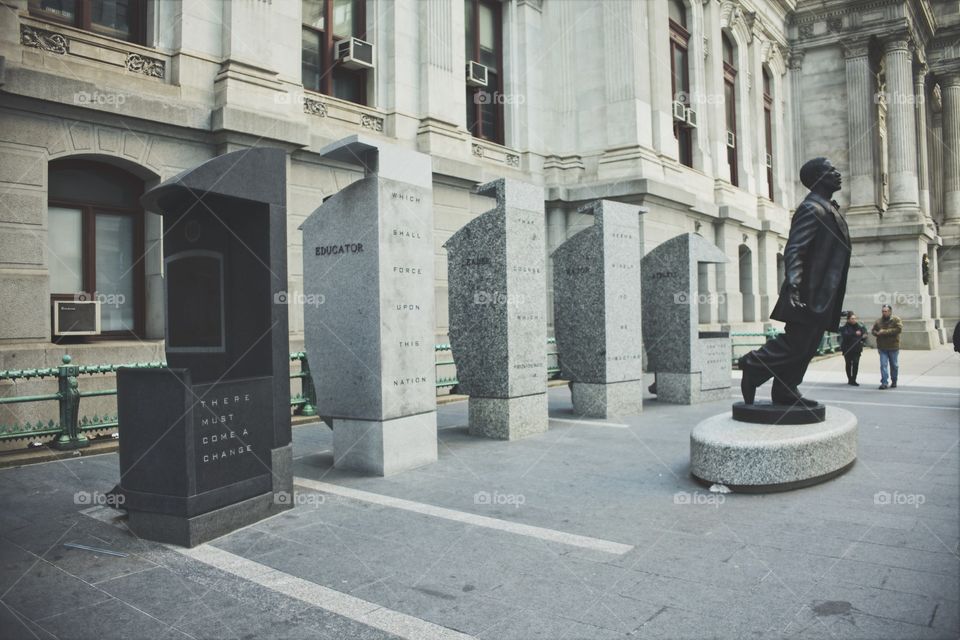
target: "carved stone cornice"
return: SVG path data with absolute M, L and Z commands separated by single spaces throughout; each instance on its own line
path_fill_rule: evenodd
M 21 24 L 20 37 L 21 44 L 28 47 L 36 48 L 55 54 L 64 55 L 68 53 L 69 41 L 65 35 Z
M 909 33 L 905 30 L 901 30 L 886 35 L 881 39 L 882 45 L 882 49 L 885 54 L 895 51 L 907 51 L 909 54 L 914 49 L 912 39 Z
M 303 103 L 303 110 L 305 114 L 321 117 L 326 117 L 328 114 L 328 108 L 325 102 L 308 98 L 304 98 Z
M 788 56 L 788 65 L 789 69 L 798 71 L 802 69 L 804 57 L 805 57 L 805 51 L 798 49 L 790 49 Z
M 163 79 L 165 76 L 165 62 L 162 60 L 145 56 L 135 53 L 128 53 L 125 62 L 125 68 L 129 71 L 146 75 L 152 77 Z
M 792 25 L 799 25 L 813 23 L 836 18 L 842 19 L 844 16 L 886 6 L 902 4 L 903 0 L 879 0 L 856 2 L 849 0 L 830 8 L 824 8 L 820 5 L 816 5 L 815 9 L 792 12 L 787 22 Z

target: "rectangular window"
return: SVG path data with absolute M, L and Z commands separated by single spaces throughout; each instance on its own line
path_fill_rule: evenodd
M 135 253 L 134 249 L 135 227 L 134 217 L 127 215 L 116 215 L 97 211 L 95 215 L 96 271 L 96 292 L 101 301 L 101 331 L 133 331 L 135 327 L 134 287 Z
M 773 101 L 770 92 L 770 82 L 769 77 L 764 70 L 763 82 L 764 120 L 765 150 L 765 162 L 768 190 L 768 198 L 774 202 L 774 185 L 772 134 L 772 117 Z
M 109 165 L 90 161 L 61 160 L 50 162 L 48 177 L 48 208 L 47 255 L 51 300 L 87 299 L 100 301 L 102 338 L 129 338 L 143 335 L 144 319 L 145 249 L 143 213 L 138 201 L 143 192 L 143 183 L 134 176 Z
M 487 67 L 487 85 L 483 87 L 466 86 L 467 126 L 474 137 L 502 144 L 504 140 L 503 111 L 502 46 L 502 22 L 499 2 L 488 0 L 465 0 L 465 32 L 466 60 L 477 62 Z
M 727 157 L 730 170 L 730 181 L 732 185 L 738 186 L 738 173 L 736 147 L 737 143 L 736 111 L 735 104 L 735 90 L 734 77 L 725 73 L 724 93 L 725 103 L 725 113 L 727 129 Z
M 83 213 L 81 209 L 51 206 L 48 210 L 48 228 L 57 230 L 47 234 L 48 242 L 48 261 L 50 276 L 50 292 L 56 294 L 65 294 L 83 291 Z
M 29 11 L 33 16 L 58 22 L 110 37 L 139 44 L 145 44 L 146 0 L 29 0 Z
M 689 33 L 679 24 L 670 19 L 671 75 L 671 90 L 674 101 L 683 103 L 688 109 L 691 105 L 690 96 L 688 51 Z M 674 119 L 673 126 L 674 134 L 678 144 L 678 160 L 686 166 L 693 167 L 692 143 L 693 133 L 688 123 Z
M 361 69 L 347 69 L 338 64 L 336 56 L 337 42 L 354 37 L 365 39 L 365 16 L 363 0 L 302 0 L 302 81 L 305 89 L 333 96 L 359 104 L 366 104 L 366 71 Z

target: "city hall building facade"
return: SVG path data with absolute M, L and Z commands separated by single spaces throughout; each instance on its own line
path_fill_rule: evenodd
M 446 342 L 446 260 L 443 242 L 493 202 L 472 192 L 476 184 L 503 176 L 544 186 L 548 252 L 591 221 L 577 209 L 593 199 L 608 198 L 643 206 L 641 242 L 644 253 L 677 234 L 696 231 L 725 251 L 729 263 L 702 269 L 698 300 L 701 325 L 735 331 L 762 331 L 776 300 L 791 211 L 805 194 L 796 177 L 804 159 L 827 155 L 844 174 L 844 189 L 835 196 L 848 217 L 854 242 L 847 306 L 869 320 L 886 300 L 905 321 L 904 346 L 931 349 L 960 318 L 960 60 L 960 11 L 956 2 L 925 0 L 447 0 L 5 0 L 0 6 L 0 294 L 0 369 L 51 365 L 67 350 L 81 363 L 162 360 L 163 314 L 162 230 L 159 217 L 143 212 L 138 199 L 145 189 L 219 154 L 263 144 L 287 151 L 289 302 L 303 303 L 300 223 L 326 198 L 360 177 L 354 168 L 318 158 L 320 148 L 353 133 L 418 150 L 432 156 L 438 342 Z M 82 296 L 101 300 L 100 335 L 81 344 L 56 345 L 51 310 L 53 302 Z M 303 344 L 302 312 L 290 309 L 291 344 Z

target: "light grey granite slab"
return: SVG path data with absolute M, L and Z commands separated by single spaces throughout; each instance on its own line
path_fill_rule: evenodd
M 327 147 L 332 159 L 362 165 L 368 175 L 330 197 L 303 222 L 304 325 L 306 349 L 320 412 L 333 420 L 334 432 L 351 421 L 368 421 L 378 430 L 395 419 L 436 411 L 434 335 L 434 259 L 431 167 L 429 156 L 354 136 Z M 389 460 L 399 454 L 390 450 L 391 445 L 410 457 L 409 465 L 436 455 L 436 444 L 429 445 L 420 434 L 415 439 L 425 449 L 417 454 L 409 444 L 381 433 L 375 438 L 366 438 L 351 446 L 356 459 Z M 356 439 L 335 438 L 335 460 L 348 460 L 338 453 L 336 444 Z M 385 447 L 385 451 L 356 451 L 365 445 Z M 382 473 L 383 465 L 376 462 L 368 471 Z M 404 468 L 404 463 L 396 462 L 386 468 Z
M 691 474 L 703 480 L 731 486 L 774 486 L 814 480 L 843 470 L 855 461 L 857 453 L 857 419 L 850 411 L 828 406 L 825 422 L 802 425 L 766 425 L 734 421 L 729 412 L 707 418 L 694 427 L 690 437 Z
M 478 193 L 496 197 L 495 208 L 477 217 L 455 233 L 444 245 L 448 253 L 449 337 L 460 391 L 474 399 L 510 399 L 534 395 L 539 397 L 529 400 L 530 411 L 502 410 L 483 412 L 471 411 L 471 433 L 513 439 L 522 434 L 539 432 L 546 428 L 546 341 L 545 224 L 542 187 L 506 179 L 501 179 L 478 187 Z M 488 425 L 474 422 L 488 417 L 492 422 Z M 521 423 L 529 417 L 531 425 Z
M 469 431 L 471 435 L 504 440 L 515 440 L 548 431 L 547 394 L 543 393 L 509 398 L 492 398 L 470 397 L 468 401 L 468 411 Z
M 582 416 L 602 418 L 619 418 L 638 415 L 642 412 L 643 402 L 644 384 L 641 379 L 621 382 L 600 384 L 573 382 L 571 386 L 571 393 L 574 413 Z
M 643 210 L 637 206 L 600 199 L 582 207 L 580 213 L 593 213 L 594 223 L 570 238 L 553 252 L 554 326 L 563 378 L 576 382 L 599 384 L 637 380 L 643 376 L 641 308 L 641 261 L 639 237 L 639 217 Z
M 642 260 L 643 331 L 648 370 L 656 373 L 656 389 L 659 400 L 687 404 L 706 400 L 699 391 L 730 388 L 732 361 L 729 335 L 724 333 L 703 335 L 699 332 L 699 306 L 698 267 L 699 263 L 724 263 L 729 260 L 721 250 L 696 233 L 685 233 L 666 241 L 648 253 Z M 699 373 L 700 390 L 683 382 L 683 378 L 662 375 L 663 373 L 680 374 Z M 674 380 L 681 382 L 682 386 L 673 389 Z

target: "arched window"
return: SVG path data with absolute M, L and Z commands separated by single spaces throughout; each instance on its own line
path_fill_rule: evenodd
M 686 8 L 682 0 L 669 0 L 669 16 L 671 75 L 671 91 L 673 102 L 673 131 L 678 143 L 679 161 L 686 166 L 693 167 L 692 136 L 692 126 L 697 122 L 691 108 L 689 78 L 689 44 L 690 34 L 687 29 Z
M 771 201 L 774 201 L 773 161 L 774 163 L 772 134 L 773 130 L 773 102 L 771 84 L 771 78 L 768 70 L 765 66 L 762 70 L 763 80 L 764 135 L 765 137 L 765 162 L 768 191 L 768 196 Z
M 734 46 L 725 32 L 722 36 L 724 87 L 725 115 L 727 129 L 726 134 L 727 158 L 730 171 L 730 182 L 735 186 L 739 185 L 736 148 L 737 140 L 736 113 L 736 78 L 737 72 Z
M 93 161 L 68 159 L 51 162 L 49 166 L 48 239 L 48 258 L 51 297 L 55 300 L 74 299 L 79 295 L 100 301 L 102 335 L 106 337 L 129 338 L 143 335 L 144 313 L 144 219 L 139 200 L 143 192 L 143 182 L 135 176 L 112 165 Z

